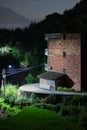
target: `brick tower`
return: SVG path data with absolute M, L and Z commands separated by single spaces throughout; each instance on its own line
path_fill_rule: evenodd
M 76 90 L 80 91 L 82 90 L 81 85 L 82 84 L 81 79 L 82 79 L 81 74 L 81 57 L 82 53 L 81 48 L 81 42 L 82 42 L 81 38 L 81 34 L 79 33 L 67 33 L 65 34 L 60 33 L 56 34 L 46 34 L 45 36 L 45 40 L 47 40 L 48 45 L 48 49 L 45 50 L 45 55 L 47 55 L 47 63 L 45 67 L 45 70 L 50 71 L 58 72 L 67 74 L 72 80 L 74 82 L 74 86 L 73 86 Z

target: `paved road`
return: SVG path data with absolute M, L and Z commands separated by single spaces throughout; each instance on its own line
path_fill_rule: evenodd
M 39 87 L 39 83 L 36 83 L 32 84 L 26 84 L 20 87 L 19 86 L 19 91 L 18 91 L 20 95 L 22 92 L 27 92 L 31 93 L 34 92 L 32 93 L 46 94 L 50 94 L 63 95 L 78 95 L 87 96 L 87 93 L 79 92 L 71 92 L 59 91 L 51 90 L 43 89 Z

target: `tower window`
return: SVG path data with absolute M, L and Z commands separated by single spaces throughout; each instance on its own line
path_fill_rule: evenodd
M 49 66 L 49 70 L 52 70 L 52 66 Z
M 66 37 L 66 34 L 63 34 L 63 38 L 65 41 Z
M 67 69 L 63 68 L 63 73 L 66 74 L 66 70 Z
M 63 51 L 63 57 L 66 57 L 66 53 L 67 52 Z

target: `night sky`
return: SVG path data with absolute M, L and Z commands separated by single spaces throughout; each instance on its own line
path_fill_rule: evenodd
M 11 9 L 24 16 L 28 18 L 33 20 L 41 18 L 44 18 L 46 15 L 54 13 L 54 12 L 63 13 L 63 11 L 67 9 L 71 9 L 74 5 L 75 7 L 75 4 L 79 2 L 81 0 L 0 0 L 0 6 L 2 7 L 6 7 Z M 3 15 L 2 16 L 3 18 Z

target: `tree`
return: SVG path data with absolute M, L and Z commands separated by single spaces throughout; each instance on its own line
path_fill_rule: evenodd
M 34 82 L 34 78 L 30 72 L 27 77 L 24 79 L 28 82 L 26 83 L 33 83 Z

